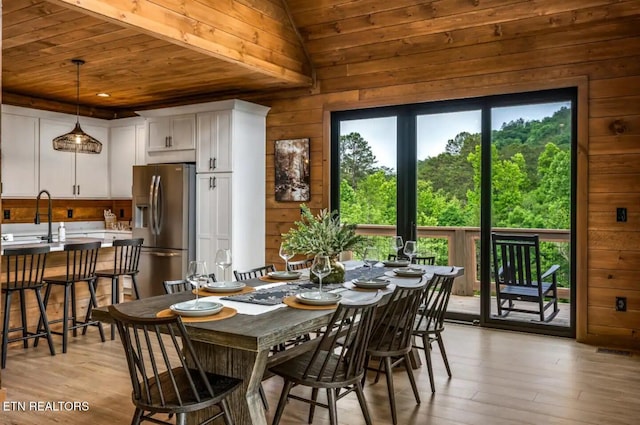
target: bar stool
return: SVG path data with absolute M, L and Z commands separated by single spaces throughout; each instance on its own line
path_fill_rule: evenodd
M 137 239 L 117 239 L 113 241 L 114 253 L 114 260 L 112 269 L 96 271 L 96 277 L 111 278 L 111 304 L 118 304 L 120 299 L 120 288 L 118 282 L 120 276 L 131 276 L 132 286 L 136 299 L 140 299 L 137 285 L 136 276 L 138 272 L 138 267 L 143 239 L 139 238 Z M 111 325 L 111 339 L 115 339 L 115 326 Z
M 50 250 L 50 246 L 37 246 L 39 247 L 4 249 L 3 260 L 6 264 L 6 278 L 1 291 L 5 295 L 4 304 L 4 314 L 2 338 L 1 369 L 4 369 L 6 365 L 8 342 L 23 341 L 24 348 L 28 348 L 28 339 L 46 336 L 51 356 L 55 355 L 55 351 L 44 305 L 41 294 L 41 289 L 43 285 L 43 275 L 46 263 L 46 257 Z M 29 332 L 27 328 L 27 319 L 25 297 L 27 290 L 32 290 L 35 295 L 40 313 L 40 317 L 44 324 L 42 332 Z M 21 327 L 9 328 L 11 297 L 15 291 L 20 297 Z M 9 333 L 22 331 L 21 337 L 9 338 Z
M 101 242 L 90 242 L 86 243 L 71 243 L 64 246 L 67 255 L 66 274 L 43 279 L 47 285 L 44 301 L 45 309 L 47 306 L 53 285 L 64 286 L 63 318 L 49 321 L 49 325 L 62 322 L 63 326 L 62 332 L 52 331 L 51 334 L 62 335 L 63 354 L 67 352 L 68 332 L 73 331 L 73 337 L 77 336 L 77 328 L 83 328 L 83 335 L 88 326 L 97 326 L 100 334 L 101 342 L 105 341 L 102 322 L 91 320 L 92 309 L 97 306 L 97 302 L 95 290 L 95 282 L 97 278 L 95 272 L 97 262 L 98 252 L 101 246 Z M 84 321 L 79 321 L 77 315 L 75 286 L 81 282 L 86 282 L 90 295 L 90 299 Z M 39 338 L 37 338 L 33 346 L 37 346 Z M 42 322 L 42 318 L 38 327 L 39 333 Z M 71 316 L 69 312 L 69 301 L 71 305 Z

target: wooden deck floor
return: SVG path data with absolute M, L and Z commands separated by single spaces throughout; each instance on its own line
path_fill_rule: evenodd
M 452 295 L 448 307 L 448 311 L 476 315 L 480 315 L 480 296 L 464 296 Z M 558 303 L 559 312 L 554 319 L 548 322 L 548 324 L 558 326 L 570 326 L 570 314 L 571 304 L 567 303 Z M 530 322 L 530 321 L 539 322 L 539 317 L 536 315 L 513 312 L 508 315 L 506 319 L 515 321 Z M 491 304 L 492 314 L 497 314 L 497 306 L 495 297 L 492 297 Z M 535 304 L 529 303 L 521 303 L 522 307 L 528 309 Z
M 637 425 L 640 409 L 640 356 L 598 353 L 596 347 L 579 344 L 569 339 L 487 329 L 461 325 L 447 324 L 445 340 L 454 377 L 448 380 L 436 346 L 433 353 L 437 393 L 432 396 L 425 366 L 416 371 L 422 404 L 416 405 L 403 369 L 394 372 L 399 408 L 399 424 L 472 425 L 560 424 L 565 425 Z M 10 348 L 7 369 L 2 371 L 2 386 L 7 389 L 7 404 L 0 405 L 0 423 L 5 425 L 84 424 L 100 425 L 129 424 L 133 410 L 130 397 L 130 384 L 119 340 L 100 343 L 95 330 L 91 329 L 88 335 L 71 339 L 68 353 L 49 356 L 45 344 L 27 350 L 17 347 Z M 374 386 L 370 375 L 365 390 L 374 425 L 389 424 L 390 418 L 384 377 Z M 339 424 L 364 425 L 355 395 L 350 395 L 338 402 Z M 44 411 L 30 410 L 29 402 L 86 401 L 87 411 Z M 286 407 L 282 424 L 287 425 L 306 423 L 307 407 L 300 402 L 291 401 Z M 277 377 L 263 383 L 272 408 L 267 417 L 271 420 L 282 385 Z M 314 424 L 329 424 L 327 411 L 318 408 Z M 13 402 L 25 402 L 27 409 L 21 412 Z

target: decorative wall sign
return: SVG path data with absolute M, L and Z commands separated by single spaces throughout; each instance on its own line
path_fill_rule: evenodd
M 301 139 L 295 139 L 279 140 L 275 141 L 275 195 L 276 201 L 289 201 L 302 202 L 310 200 L 310 153 L 309 138 L 303 138 Z

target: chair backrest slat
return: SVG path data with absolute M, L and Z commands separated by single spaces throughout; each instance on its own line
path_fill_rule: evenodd
M 28 289 L 42 286 L 43 277 L 46 264 L 47 255 L 50 251 L 50 246 L 37 246 L 39 247 L 21 248 L 5 248 L 3 254 L 3 260 L 6 261 L 6 277 L 5 281 L 8 288 L 21 289 Z
M 540 263 L 539 235 L 510 235 L 493 233 L 492 237 L 494 277 L 500 284 L 528 287 L 537 287 L 540 280 L 540 274 L 541 270 Z
M 371 335 L 376 306 L 382 298 L 382 294 L 377 294 L 369 300 L 364 302 L 341 302 L 329 322 L 324 333 L 316 347 L 303 373 L 303 380 L 314 379 L 318 382 L 334 382 L 339 378 L 346 381 L 353 380 L 359 380 L 364 372 L 364 363 L 366 351 Z
M 245 271 L 240 271 L 234 270 L 234 275 L 237 281 L 246 280 L 256 278 L 267 275 L 270 272 L 275 272 L 275 267 L 272 263 L 264 266 L 259 267 Z
M 441 330 L 444 329 L 444 319 L 451 293 L 453 284 L 455 279 L 463 274 L 464 269 L 460 267 L 453 267 L 450 273 L 436 273 L 427 284 L 423 293 L 415 325 L 415 329 Z
M 178 280 L 171 280 L 163 281 L 163 285 L 165 290 L 165 293 L 170 294 L 181 292 L 190 291 L 194 289 L 192 284 L 187 281 L 183 279 Z M 209 276 L 212 282 L 216 282 L 216 278 L 215 273 L 210 273 Z
M 413 258 L 413 264 L 430 265 L 435 265 L 435 256 L 417 256 Z M 407 256 L 402 255 L 398 256 L 395 254 L 388 254 L 388 261 L 405 260 L 410 260 Z
M 114 251 L 114 267 L 113 274 L 134 274 L 138 272 L 138 268 L 142 246 L 144 239 L 142 238 L 137 238 L 135 239 L 115 239 L 112 244 Z
M 397 351 L 399 353 L 408 351 L 412 345 L 412 335 L 416 315 L 426 284 L 413 287 L 405 287 L 397 286 L 391 296 L 381 313 L 376 318 L 371 342 L 369 345 L 369 350 L 378 351 L 393 352 Z
M 101 247 L 101 242 L 97 241 L 98 242 L 78 243 L 72 243 L 64 245 L 64 250 L 67 254 L 66 277 L 67 280 L 89 280 L 95 278 L 95 273 L 97 262 L 98 252 Z

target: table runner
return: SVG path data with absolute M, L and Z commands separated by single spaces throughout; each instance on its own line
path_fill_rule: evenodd
M 285 282 L 281 284 L 276 284 L 266 285 L 256 288 L 255 292 L 224 297 L 220 299 L 225 300 L 272 306 L 282 304 L 285 297 L 299 293 L 318 289 L 318 284 L 307 281 L 301 282 Z M 367 268 L 359 268 L 345 271 L 345 281 L 349 281 L 353 279 L 365 277 L 378 277 L 382 276 L 384 269 L 376 267 L 372 272 Z M 344 287 L 342 283 L 323 284 L 323 291 L 329 291 Z

